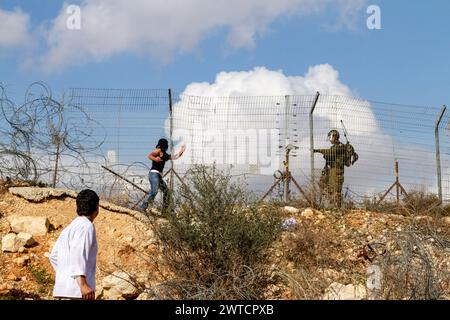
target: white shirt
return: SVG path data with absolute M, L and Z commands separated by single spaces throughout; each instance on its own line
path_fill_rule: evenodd
M 55 283 L 53 293 L 53 297 L 82 298 L 81 291 L 76 276 L 85 275 L 87 284 L 95 291 L 95 282 L 96 260 L 98 248 L 97 244 L 95 227 L 91 221 L 85 216 L 79 216 L 72 221 L 61 233 L 51 252 L 49 259 L 56 273 Z

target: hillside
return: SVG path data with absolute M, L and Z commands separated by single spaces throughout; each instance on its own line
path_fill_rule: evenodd
M 399 275 L 393 291 L 405 286 L 413 285 L 419 288 L 422 284 L 420 278 L 427 274 L 432 281 L 436 281 L 434 289 L 440 299 L 449 299 L 450 241 L 450 218 L 441 216 L 406 216 L 354 210 L 342 211 L 318 211 L 310 209 L 285 207 L 282 211 L 285 219 L 291 219 L 272 249 L 270 262 L 272 272 L 267 275 L 269 283 L 265 295 L 267 299 L 365 299 L 373 297 L 365 289 L 368 268 L 375 263 L 386 270 L 384 276 L 391 277 L 401 270 L 410 272 L 410 283 L 403 283 L 404 279 Z M 170 271 L 164 267 L 163 256 L 153 229 L 156 224 L 165 222 L 160 217 L 149 220 L 139 213 L 102 204 L 99 215 L 95 221 L 99 246 L 97 273 L 97 298 L 102 299 L 147 299 L 158 298 L 152 289 L 160 283 L 170 278 Z M 46 235 L 34 236 L 36 244 L 23 248 L 18 252 L 0 252 L 0 299 L 51 299 L 52 280 L 54 273 L 48 259 L 48 254 L 60 233 L 76 216 L 75 199 L 66 194 L 33 202 L 6 191 L 0 195 L 0 240 L 11 231 L 10 219 L 14 216 L 46 217 L 50 224 Z M 114 273 L 120 277 L 127 278 L 127 283 L 118 283 L 106 277 Z
M 76 208 L 75 199 L 68 197 L 45 200 L 37 204 L 5 192 L 1 197 L 0 204 L 0 211 L 2 215 L 0 222 L 0 236 L 2 237 L 11 230 L 7 218 L 12 215 L 25 216 L 40 216 L 47 217 L 50 223 L 50 230 L 45 236 L 34 236 L 37 244 L 29 248 L 23 253 L 0 253 L 0 263 L 1 267 L 0 280 L 3 294 L 12 291 L 24 296 L 33 296 L 39 292 L 40 298 L 50 298 L 50 285 L 42 286 L 29 269 L 30 265 L 46 271 L 41 273 L 55 277 L 48 259 L 48 254 L 63 228 L 69 224 L 76 216 Z M 151 262 L 151 257 L 157 259 L 158 251 L 151 230 L 137 219 L 129 215 L 110 211 L 102 207 L 95 223 L 97 233 L 99 248 L 97 275 L 97 283 L 100 284 L 102 279 L 112 272 L 123 269 L 130 273 L 141 276 L 138 280 L 147 286 L 152 286 L 152 281 L 158 281 L 158 277 L 155 273 L 155 269 Z M 134 254 L 135 250 L 144 251 L 150 258 L 143 259 Z M 29 258 L 29 262 L 17 264 L 17 258 Z M 101 287 L 97 291 L 98 295 L 101 291 Z

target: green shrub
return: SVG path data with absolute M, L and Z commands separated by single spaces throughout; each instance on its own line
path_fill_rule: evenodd
M 213 168 L 199 166 L 190 171 L 185 180 L 186 184 L 182 186 L 174 196 L 174 206 L 169 217 L 170 222 L 157 228 L 157 234 L 161 241 L 166 262 L 177 278 L 166 283 L 165 297 L 211 299 L 257 299 L 262 297 L 267 280 L 266 264 L 271 245 L 278 236 L 280 225 L 280 216 L 277 210 L 270 206 L 259 206 L 251 200 L 249 196 L 240 185 L 231 181 L 231 177 Z
M 54 283 L 54 281 L 52 277 L 47 271 L 45 268 L 41 267 L 34 266 L 33 264 L 29 264 L 28 269 L 31 274 L 39 286 L 38 290 L 40 294 L 49 294 L 50 291 Z

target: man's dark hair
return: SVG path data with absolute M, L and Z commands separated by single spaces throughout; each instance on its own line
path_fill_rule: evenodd
M 168 140 L 164 138 L 163 138 L 159 140 L 157 145 L 156 148 L 160 148 L 164 151 L 167 151 L 168 147 L 169 147 Z
M 80 216 L 90 216 L 95 213 L 95 212 L 98 208 L 99 203 L 99 199 L 98 195 L 94 191 L 87 189 L 81 191 L 78 195 L 76 199 L 77 209 L 77 214 Z

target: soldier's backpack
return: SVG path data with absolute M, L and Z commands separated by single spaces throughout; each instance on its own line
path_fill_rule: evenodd
M 345 153 L 344 162 L 345 166 L 349 167 L 353 165 L 359 159 L 359 155 L 355 152 L 354 147 L 349 143 L 347 143 L 345 147 Z

